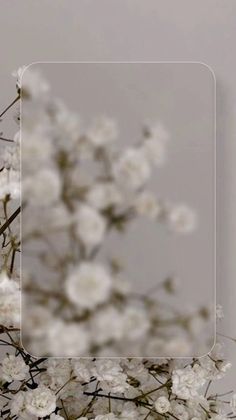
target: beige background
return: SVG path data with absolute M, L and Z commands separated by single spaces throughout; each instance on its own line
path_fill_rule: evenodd
M 235 0 L 102 0 L 41 1 L 25 0 L 12 2 L 1 1 L 0 31 L 1 35 L 1 58 L 0 81 L 1 104 L 8 103 L 13 96 L 13 82 L 9 76 L 12 70 L 23 64 L 43 60 L 119 60 L 198 61 L 206 62 L 213 68 L 217 79 L 217 127 L 218 149 L 218 291 L 218 300 L 225 306 L 225 319 L 221 328 L 227 334 L 236 336 L 235 325 L 236 263 L 234 247 L 236 238 L 235 223 L 236 204 L 235 193 L 235 146 L 236 112 L 235 44 L 236 32 L 235 18 L 236 6 Z M 236 348 L 228 345 L 231 358 L 236 361 Z M 233 370 L 231 379 L 227 379 L 228 387 L 233 386 Z

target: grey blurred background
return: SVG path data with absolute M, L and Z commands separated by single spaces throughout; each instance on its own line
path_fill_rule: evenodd
M 218 154 L 217 165 L 217 234 L 218 238 L 217 251 L 217 277 L 218 281 L 217 300 L 224 306 L 225 318 L 220 328 L 224 334 L 236 336 L 235 317 L 235 307 L 236 285 L 235 281 L 236 265 L 234 252 L 235 238 L 235 212 L 236 208 L 235 187 L 235 135 L 236 89 L 234 43 L 236 32 L 235 18 L 236 6 L 235 0 L 161 0 L 100 0 L 96 2 L 89 0 L 73 0 L 69 2 L 61 0 L 55 2 L 43 0 L 39 1 L 25 0 L 20 1 L 1 1 L 0 29 L 2 44 L 0 78 L 0 87 L 2 108 L 14 97 L 14 83 L 9 74 L 21 65 L 37 61 L 153 61 L 201 61 L 211 66 L 215 73 L 217 81 L 217 150 Z M 236 362 L 236 348 L 228 342 L 227 351 L 231 359 Z M 234 370 L 227 378 L 227 388 L 234 385 Z

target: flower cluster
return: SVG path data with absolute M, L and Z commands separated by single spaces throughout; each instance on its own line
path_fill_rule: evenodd
M 77 116 L 69 112 L 64 105 L 50 97 L 48 85 L 37 72 L 19 70 L 17 76 L 17 101 L 20 95 L 26 101 L 23 107 L 21 141 L 18 133 L 4 151 L 0 181 L 0 197 L 2 208 L 0 229 L 2 244 L 0 283 L 0 345 L 7 350 L 0 361 L 0 415 L 3 420 L 158 420 L 162 418 L 180 420 L 222 420 L 236 417 L 236 394 L 226 393 L 221 397 L 212 391 L 211 384 L 223 377 L 231 366 L 223 357 L 221 344 L 217 343 L 209 354 L 201 358 L 175 359 L 166 356 L 188 354 L 196 344 L 193 338 L 197 323 L 204 324 L 208 314 L 203 308 L 193 313 L 185 315 L 162 304 L 150 294 L 138 295 L 124 279 L 119 261 L 112 257 L 106 264 L 97 258 L 104 240 L 111 231 L 126 232 L 130 222 L 144 216 L 156 223 L 161 223 L 177 233 L 189 233 L 196 227 L 195 213 L 184 204 L 170 205 L 146 189 L 152 166 L 164 163 L 168 135 L 160 124 L 145 125 L 143 141 L 123 152 L 113 149 L 117 133 L 116 123 L 107 118 L 100 118 L 88 129 L 82 130 Z M 35 253 L 44 270 L 35 269 L 29 264 L 26 271 L 23 263 L 23 331 L 21 338 L 19 329 L 20 313 L 19 263 L 18 254 L 20 250 L 19 219 L 20 140 L 22 144 L 22 222 L 23 258 L 27 258 L 27 249 Z M 174 293 L 176 286 L 175 278 L 166 278 L 159 286 L 162 293 Z M 62 243 L 60 235 L 67 238 L 66 249 L 57 248 L 54 243 Z M 33 354 L 37 353 L 42 357 L 34 357 L 23 347 L 20 338 L 29 345 Z M 223 318 L 222 308 L 217 306 L 217 318 Z M 46 358 L 45 355 L 61 356 L 62 354 L 70 358 Z M 72 358 L 91 353 L 94 357 Z M 130 357 L 130 353 L 147 357 Z M 178 327 L 181 333 L 173 335 Z M 123 354 L 128 357 L 111 357 Z M 32 303 L 27 308 L 24 301 Z M 156 358 L 163 355 L 167 358 Z
M 48 85 L 37 72 L 27 69 L 18 73 L 17 88 L 22 97 L 21 117 L 21 137 L 17 133 L 11 152 L 7 149 L 4 172 L 17 171 L 20 142 L 22 167 L 22 230 L 23 254 L 22 258 L 23 280 L 23 313 L 22 336 L 25 347 L 33 354 L 39 356 L 80 356 L 84 355 L 145 356 L 186 356 L 198 353 L 197 336 L 194 332 L 197 320 L 199 327 L 205 328 L 210 314 L 200 308 L 187 315 L 169 310 L 167 316 L 160 306 L 156 294 L 138 295 L 122 270 L 116 255 L 108 255 L 105 261 L 101 256 L 103 246 L 115 232 L 127 237 L 130 225 L 134 225 L 141 218 L 147 218 L 157 228 L 158 223 L 165 225 L 169 231 L 179 234 L 189 234 L 196 228 L 196 216 L 194 211 L 184 203 L 175 204 L 156 196 L 148 187 L 153 168 L 161 166 L 165 161 L 169 135 L 160 123 L 145 123 L 141 140 L 121 151 L 116 144 L 118 133 L 117 124 L 110 118 L 104 116 L 97 118 L 87 127 L 83 127 L 79 117 L 68 110 L 62 102 L 52 96 Z M 157 283 L 157 287 L 167 294 L 173 291 L 174 278 Z M 7 197 L 16 198 L 15 187 L 9 180 Z

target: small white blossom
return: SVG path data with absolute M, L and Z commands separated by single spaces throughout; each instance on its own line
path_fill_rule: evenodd
M 99 210 L 102 210 L 112 206 L 116 206 L 122 202 L 122 197 L 117 187 L 114 183 L 110 182 L 106 182 L 102 183 L 98 183 L 93 186 L 88 192 L 86 196 L 86 199 L 89 204 L 90 205 L 95 208 Z
M 64 357 L 74 357 L 84 355 L 88 349 L 88 335 L 84 327 L 76 323 L 67 323 L 58 320 L 48 326 L 47 335 L 47 341 L 49 354 L 53 356 L 60 356 L 63 354 Z
M 154 406 L 155 408 L 158 413 L 163 414 L 168 412 L 170 408 L 170 403 L 168 399 L 164 396 L 161 396 L 155 401 Z
M 39 386 L 39 387 L 33 390 L 27 391 L 25 397 L 25 402 L 26 412 L 30 414 L 34 415 L 38 417 L 44 417 L 50 415 L 56 408 L 56 396 L 51 390 L 44 386 Z
M 4 380 L 8 382 L 12 382 L 14 380 L 24 380 L 26 377 L 29 371 L 29 366 L 25 364 L 24 360 L 19 358 L 13 355 L 9 355 L 1 362 L 0 377 Z
M 92 127 L 88 130 L 87 135 L 87 136 L 91 142 L 95 147 L 101 147 L 106 146 L 115 140 L 117 136 L 117 128 L 116 124 L 112 119 L 105 117 L 101 117 L 96 119 L 93 123 Z
M 33 206 L 37 206 L 42 207 L 49 206 L 56 203 L 60 197 L 61 189 L 61 183 L 59 175 L 57 171 L 52 169 L 43 169 L 38 172 L 32 177 L 28 177 L 23 180 L 23 200 L 25 200 Z
M 180 398 L 186 399 L 193 398 L 198 396 L 198 390 L 205 384 L 206 380 L 204 377 L 203 379 L 197 370 L 194 367 L 188 366 L 186 368 L 174 370 L 172 376 L 172 392 Z
M 151 219 L 154 219 L 158 217 L 158 216 L 161 212 L 161 207 L 156 198 L 154 194 L 148 191 L 144 191 L 137 195 L 137 196 L 135 200 L 134 205 L 136 211 L 138 215 L 145 216 L 146 216 Z
M 78 306 L 82 308 L 86 308 L 90 309 L 94 308 L 98 304 L 103 302 L 109 297 L 111 290 L 111 278 L 108 271 L 102 266 L 97 264 L 83 263 L 71 272 L 66 281 L 66 292 L 71 302 Z
M 12 169 L 8 169 L 4 168 L 0 173 L 0 199 L 4 199 L 8 194 L 13 199 L 18 199 L 20 196 L 20 172 Z
M 185 234 L 190 233 L 195 230 L 196 226 L 196 215 L 193 210 L 188 207 L 185 205 L 178 205 L 169 210 L 168 215 L 168 222 L 171 229 L 175 232 Z
M 150 167 L 148 162 L 142 150 L 133 148 L 128 148 L 114 163 L 113 168 L 113 172 L 116 179 L 120 184 L 124 186 L 135 190 L 141 187 L 146 183 L 150 176 Z
M 106 223 L 104 217 L 97 212 L 96 210 L 89 206 L 85 205 L 81 205 L 79 208 L 75 218 L 76 218 L 76 233 L 80 240 L 87 246 L 96 246 L 100 244 L 103 239 L 105 233 L 106 227 Z

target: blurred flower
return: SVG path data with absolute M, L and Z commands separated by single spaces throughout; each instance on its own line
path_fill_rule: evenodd
M 104 302 L 110 295 L 111 289 L 112 284 L 110 275 L 108 271 L 102 266 L 97 264 L 87 263 L 84 262 L 74 269 L 68 277 L 66 281 L 65 286 L 66 293 L 72 303 L 82 308 L 87 309 L 93 308 L 97 305 Z
M 149 164 L 142 150 L 133 148 L 129 148 L 114 162 L 113 166 L 113 170 L 115 178 L 123 187 L 127 187 L 135 190 L 143 186 L 149 178 L 151 173 Z
M 87 132 L 87 136 L 88 138 L 95 147 L 101 147 L 109 145 L 112 142 L 116 139 L 117 135 L 117 127 L 115 121 L 107 117 L 101 117 L 95 119 L 91 127 Z
M 196 227 L 196 216 L 192 209 L 191 209 L 185 205 L 177 205 L 170 209 L 168 213 L 168 220 L 171 230 L 175 231 L 175 232 L 184 234 L 191 233 Z
M 96 246 L 100 244 L 103 239 L 105 232 L 106 228 L 106 224 L 105 220 L 102 215 L 97 212 L 96 210 L 89 206 L 85 205 L 80 205 L 75 217 L 76 223 L 76 233 L 79 239 L 87 246 Z

